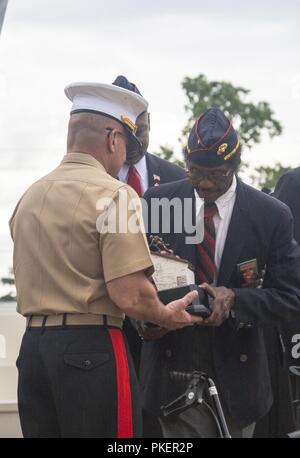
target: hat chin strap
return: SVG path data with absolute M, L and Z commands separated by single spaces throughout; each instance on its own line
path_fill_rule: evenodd
M 119 123 L 123 125 L 122 121 L 119 119 L 113 116 L 106 113 L 91 109 L 76 109 L 70 112 L 71 115 L 81 113 L 89 113 L 98 115 L 106 117 L 114 120 L 119 122 Z
M 131 119 L 124 115 L 121 115 L 121 120 L 131 131 L 135 136 L 138 127 Z
M 81 113 L 90 113 L 106 117 L 114 120 L 118 122 L 125 128 L 129 135 L 129 144 L 127 148 L 127 154 L 130 154 L 130 151 L 138 151 L 142 147 L 140 142 L 133 132 L 131 127 L 130 127 L 128 122 L 123 122 L 119 119 L 113 116 L 106 113 L 90 109 L 76 109 L 72 111 L 71 110 L 71 115 Z M 135 125 L 128 117 L 127 119 L 129 122 L 135 126 Z M 122 118 L 126 118 L 125 116 Z

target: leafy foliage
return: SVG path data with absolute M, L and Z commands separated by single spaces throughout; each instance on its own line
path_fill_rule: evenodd
M 251 148 L 256 144 L 260 143 L 263 134 L 266 133 L 272 138 L 281 134 L 283 129 L 281 124 L 275 117 L 269 103 L 262 101 L 255 104 L 247 100 L 251 91 L 239 86 L 235 86 L 229 82 L 221 81 L 209 81 L 205 75 L 201 74 L 195 78 L 185 77 L 182 83 L 182 87 L 187 97 L 187 102 L 185 109 L 188 115 L 188 121 L 182 132 L 181 144 L 186 145 L 187 140 L 187 136 L 197 117 L 208 108 L 215 106 L 219 108 L 232 118 L 234 125 L 238 130 L 242 141 L 243 147 Z M 279 177 L 291 167 L 284 167 L 281 163 L 276 163 L 274 167 L 266 166 L 260 166 L 255 168 L 255 172 L 250 176 L 252 183 L 260 189 L 264 187 L 273 189 Z M 182 155 L 182 160 L 178 160 L 173 150 L 167 146 L 161 146 L 158 155 L 166 160 L 174 162 L 184 167 L 184 155 Z M 242 163 L 240 170 L 241 173 L 246 172 L 248 168 L 248 164 Z
M 272 190 L 274 189 L 276 184 L 278 180 L 283 174 L 291 169 L 289 166 L 285 167 L 281 163 L 277 162 L 274 166 L 270 167 L 271 166 L 260 166 L 255 168 L 256 173 L 251 175 L 252 183 L 260 189 L 265 188 Z
M 172 162 L 184 168 L 185 166 L 185 161 L 177 158 L 174 151 L 171 147 L 167 146 L 160 146 L 160 150 L 157 152 L 155 154 L 163 159 L 168 160 L 166 161 Z
M 182 87 L 187 97 L 188 102 L 185 108 L 189 116 L 188 122 L 183 131 L 184 139 L 186 137 L 197 117 L 208 108 L 215 106 L 219 108 L 232 118 L 234 124 L 239 131 L 243 145 L 250 148 L 255 144 L 260 142 L 262 133 L 267 132 L 271 138 L 282 134 L 282 127 L 279 121 L 275 119 L 274 114 L 269 104 L 263 101 L 255 104 L 246 100 L 250 91 L 239 86 L 233 86 L 230 82 L 220 81 L 209 81 L 205 75 L 201 74 L 195 78 L 185 77 L 182 83 Z

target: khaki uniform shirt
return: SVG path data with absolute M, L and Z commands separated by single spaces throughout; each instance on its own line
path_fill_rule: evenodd
M 46 315 L 66 313 L 103 314 L 120 318 L 124 317 L 123 313 L 110 299 L 107 292 L 106 282 L 139 271 L 145 271 L 148 275 L 153 271 L 149 248 L 143 231 L 126 232 L 126 222 L 132 222 L 135 227 L 139 224 L 143 225 L 140 213 L 135 205 L 130 209 L 121 205 L 124 198 L 132 198 L 139 203 L 138 197 L 133 189 L 111 177 L 97 160 L 91 156 L 83 153 L 70 153 L 65 156 L 59 167 L 32 185 L 19 201 L 10 221 L 11 234 L 14 241 L 14 268 L 17 292 L 18 310 L 22 315 Z M 119 210 L 123 211 L 122 218 L 115 224 L 112 215 Z

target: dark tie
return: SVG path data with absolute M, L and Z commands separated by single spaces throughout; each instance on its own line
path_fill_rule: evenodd
M 197 245 L 198 257 L 198 264 L 197 268 L 198 282 L 200 284 L 205 282 L 209 284 L 213 283 L 216 270 L 214 258 L 215 258 L 215 254 L 216 236 L 215 227 L 213 219 L 214 215 L 216 215 L 218 211 L 217 207 L 215 203 L 211 204 L 204 204 L 204 237 L 202 243 Z
M 138 174 L 136 169 L 133 165 L 131 166 L 130 166 L 127 180 L 127 184 L 131 186 L 141 198 L 142 195 L 142 193 L 141 180 L 139 174 Z

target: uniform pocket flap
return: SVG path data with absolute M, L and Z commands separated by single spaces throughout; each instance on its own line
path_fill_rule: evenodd
M 103 364 L 109 360 L 109 356 L 108 353 L 92 353 L 80 354 L 64 354 L 64 362 L 68 365 L 85 370 L 90 370 L 95 368 Z

